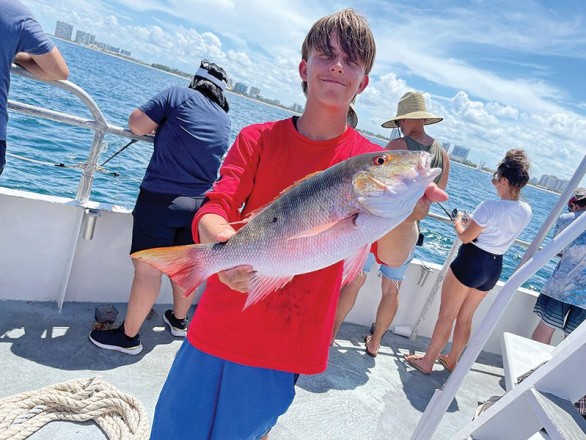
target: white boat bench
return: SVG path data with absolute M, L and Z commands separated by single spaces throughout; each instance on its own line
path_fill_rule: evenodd
M 504 333 L 502 343 L 503 363 L 507 393 L 481 414 L 459 433 L 455 438 L 463 439 L 472 438 L 480 440 L 523 439 L 553 439 L 557 440 L 578 439 L 586 439 L 586 422 L 572 404 L 586 394 L 586 382 L 584 378 L 586 362 L 586 324 L 585 322 L 556 347 L 551 346 L 509 333 Z M 518 378 L 534 369 L 525 379 L 519 382 Z
M 502 356 L 506 391 L 511 391 L 520 381 L 518 379 L 535 369 L 551 359 L 556 347 L 529 339 L 512 333 L 504 332 L 501 341 Z

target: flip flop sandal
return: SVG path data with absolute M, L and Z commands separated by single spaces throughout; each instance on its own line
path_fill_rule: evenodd
M 453 373 L 453 368 L 450 368 L 445 357 L 443 355 L 439 355 L 437 359 L 440 364 L 448 371 L 451 373 L 452 371 Z
M 364 339 L 365 344 L 365 348 L 366 354 L 374 358 L 377 357 L 378 351 L 378 349 L 377 348 L 377 352 L 373 352 L 369 351 L 368 347 L 368 343 L 371 338 L 371 336 L 366 336 Z M 378 348 L 381 349 L 380 348 L 380 344 Z
M 412 356 L 410 355 L 405 355 L 404 358 L 407 363 L 414 368 L 420 372 L 426 375 L 430 375 L 431 371 L 427 371 L 412 361 L 412 360 L 408 358 Z

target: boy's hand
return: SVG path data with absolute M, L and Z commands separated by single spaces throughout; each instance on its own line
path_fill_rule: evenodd
M 252 266 L 246 265 L 242 265 L 233 268 L 218 272 L 219 280 L 225 284 L 233 290 L 245 293 L 248 292 L 249 288 L 250 278 L 254 271 Z

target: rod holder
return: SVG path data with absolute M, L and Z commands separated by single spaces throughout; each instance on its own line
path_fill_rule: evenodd
M 82 223 L 81 230 L 83 239 L 88 240 L 92 240 L 94 235 L 97 219 L 101 215 L 98 209 L 85 208 Z
M 433 270 L 427 266 L 422 262 L 420 267 L 421 271 L 420 276 L 417 282 L 417 284 L 420 288 L 424 286 L 429 275 Z

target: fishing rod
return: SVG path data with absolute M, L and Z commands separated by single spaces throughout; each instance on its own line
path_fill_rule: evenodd
M 450 213 L 441 203 L 437 202 L 436 202 L 440 207 L 452 221 L 454 220 L 457 214 L 457 209 L 455 209 Z
M 102 167 L 108 162 L 119 154 L 127 148 L 134 143 L 135 143 L 139 140 L 135 139 L 131 139 L 130 142 L 129 142 L 121 148 L 109 158 L 100 165 L 100 167 Z

